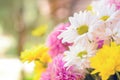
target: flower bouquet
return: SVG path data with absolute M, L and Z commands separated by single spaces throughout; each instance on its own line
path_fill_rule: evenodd
M 27 50 L 21 53 L 21 57 L 22 61 L 27 61 L 29 62 L 34 61 L 35 65 L 35 75 L 34 80 L 120 80 L 120 51 L 120 1 L 118 0 L 100 0 L 98 1 L 92 2 L 87 8 L 85 11 L 81 11 L 78 13 L 74 13 L 73 17 L 69 17 L 69 22 L 64 24 L 59 24 L 48 37 L 46 41 L 46 44 L 35 47 L 30 50 Z

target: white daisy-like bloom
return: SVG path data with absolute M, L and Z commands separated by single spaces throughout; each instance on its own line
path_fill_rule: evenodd
M 113 39 L 118 43 L 120 43 L 120 41 L 119 37 L 120 37 L 119 35 L 120 31 L 119 33 L 120 29 L 120 25 L 119 27 L 120 23 L 120 11 L 117 11 L 114 13 L 113 14 L 110 19 L 111 20 L 105 21 L 100 21 L 94 28 L 93 32 L 91 33 L 92 37 L 91 39 L 93 40 L 90 40 L 96 42 L 100 40 L 104 40 L 105 44 L 109 44 L 111 40 L 111 37 Z
M 89 5 L 88 6 L 86 9 L 89 11 L 93 12 L 95 15 L 97 10 L 98 11 L 100 7 L 107 4 L 107 1 L 105 0 L 94 0 L 96 1 L 91 1 L 93 2 Z
M 64 42 L 73 43 L 76 38 L 77 40 L 77 37 L 81 37 L 81 38 L 87 35 L 88 33 L 89 35 L 89 31 L 90 33 L 93 29 L 93 25 L 97 23 L 98 20 L 97 17 L 90 12 L 85 11 L 83 12 L 75 13 L 73 17 L 69 17 L 70 24 L 72 24 L 66 29 L 68 30 L 64 30 L 58 37 L 59 39 L 63 38 L 62 39 L 63 44 Z
M 118 44 L 120 44 L 120 21 L 116 23 L 112 23 L 110 22 L 108 23 L 108 27 L 106 28 L 106 32 L 107 34 L 111 39 L 112 40 L 116 42 Z
M 108 3 L 107 0 L 103 0 L 99 1 L 96 1 L 92 2 L 91 6 L 90 4 L 91 8 L 92 9 L 90 9 L 93 13 L 97 15 L 100 20 L 105 21 L 110 20 L 110 18 L 115 11 L 116 13 L 116 9 L 115 5 L 110 5 L 106 3 Z
M 91 33 L 92 36 L 91 41 L 98 42 L 96 41 L 103 40 L 107 40 L 108 39 L 108 35 L 106 33 L 106 28 L 107 26 L 105 22 L 104 21 L 100 21 L 99 24 L 98 24 L 94 27 L 94 31 L 92 32 Z
M 90 43 L 89 41 L 85 40 L 83 41 L 81 42 L 83 43 L 79 43 L 70 47 L 69 50 L 70 51 L 65 51 L 64 54 L 65 55 L 63 59 L 66 63 L 65 66 L 69 66 L 67 67 L 71 66 L 75 66 L 75 68 L 79 70 L 81 72 L 86 72 L 86 70 L 85 69 L 90 67 L 89 62 L 89 58 L 93 56 L 94 55 L 95 55 L 97 48 L 95 43 Z
M 116 24 L 120 21 L 120 10 L 118 10 L 114 12 L 110 17 L 108 21 L 105 22 L 108 23 L 106 22 L 110 23 L 108 22 Z
M 96 11 L 98 18 L 104 21 L 106 21 L 110 19 L 110 18 L 116 10 L 114 5 L 110 7 L 109 5 L 107 6 L 108 5 L 104 5 L 98 8 L 100 10 L 96 10 Z

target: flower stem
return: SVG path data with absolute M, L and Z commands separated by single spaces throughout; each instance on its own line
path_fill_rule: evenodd
M 116 74 L 118 78 L 118 80 L 120 80 L 120 76 L 118 72 L 116 72 Z

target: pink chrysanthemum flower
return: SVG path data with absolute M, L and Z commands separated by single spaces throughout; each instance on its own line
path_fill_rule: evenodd
M 51 56 L 51 57 L 55 57 L 56 55 L 61 54 L 66 50 L 69 48 L 67 47 L 71 44 L 66 43 L 62 43 L 62 40 L 57 38 L 58 36 L 61 32 L 61 30 L 65 30 L 66 28 L 70 26 L 70 23 L 65 23 L 67 24 L 59 24 L 53 31 L 49 36 L 48 34 L 47 43 L 48 47 L 50 48 L 49 53 Z
M 120 0 L 109 0 L 107 1 L 111 4 L 109 5 L 115 5 L 117 10 L 119 10 L 120 8 Z
M 60 54 L 54 58 L 52 63 L 49 64 L 48 68 L 45 73 L 43 73 L 40 80 L 82 80 L 84 77 L 84 75 L 80 74 L 77 70 L 76 71 L 74 67 L 69 67 L 69 68 L 64 66 L 65 62 L 63 62 L 62 58 L 64 57 Z

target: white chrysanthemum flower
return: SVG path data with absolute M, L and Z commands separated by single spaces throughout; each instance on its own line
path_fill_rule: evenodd
M 96 16 L 94 16 L 91 12 L 83 11 L 85 12 L 81 12 L 77 14 L 76 12 L 74 15 L 74 16 L 69 18 L 70 23 L 71 23 L 70 27 L 67 27 L 69 28 L 61 33 L 58 37 L 58 38 L 62 39 L 60 38 L 64 38 L 62 40 L 63 44 L 65 42 L 69 42 L 70 43 L 74 42 L 75 39 L 77 39 L 77 37 L 81 37 L 81 38 L 85 36 L 94 29 L 93 28 L 93 27 L 96 22 L 97 24 L 98 18 L 97 20 Z
M 111 39 L 112 40 L 116 42 L 118 44 L 120 44 L 120 21 L 116 23 L 112 23 L 110 22 L 108 23 L 108 27 L 106 29 L 106 33 Z
M 99 9 L 97 8 L 101 8 L 100 7 L 107 4 L 107 1 L 106 0 L 102 0 L 98 1 L 100 0 L 94 0 L 96 1 L 91 1 L 93 2 L 89 5 L 87 5 L 89 6 L 85 9 L 94 13 L 96 13 L 96 9 L 98 12 Z
M 97 15 L 99 19 L 105 21 L 109 20 L 112 15 L 116 10 L 116 9 L 115 5 L 111 5 L 111 6 L 107 4 L 107 1 L 105 0 L 100 0 L 102 1 L 93 2 L 91 5 L 93 13 Z
M 113 38 L 115 42 L 116 40 L 116 43 L 120 44 L 120 25 L 119 27 L 120 23 L 120 11 L 117 11 L 112 15 L 110 20 L 103 22 L 105 21 L 101 21 L 97 26 L 98 27 L 94 27 L 94 31 L 91 33 L 92 37 L 91 39 L 93 40 L 90 40 L 96 42 L 100 40 L 104 40 L 104 44 L 110 44 L 110 43 Z
M 115 24 L 119 22 L 120 20 L 120 10 L 115 11 L 113 14 L 112 14 L 107 22 L 110 22 Z
M 107 27 L 105 22 L 101 21 L 96 25 L 98 27 L 94 27 L 94 31 L 92 33 L 91 31 L 92 39 L 91 37 L 92 40 L 90 41 L 98 42 L 96 41 L 103 40 L 107 40 L 108 39 L 108 35 L 106 33 L 106 27 Z
M 75 45 L 71 46 L 69 51 L 65 51 L 64 53 L 65 55 L 63 59 L 65 61 L 66 61 L 65 67 L 66 66 L 74 66 L 79 70 L 82 72 L 84 72 L 86 68 L 87 68 L 91 67 L 89 65 L 89 58 L 94 55 L 95 55 L 97 48 L 96 50 L 97 46 L 95 46 L 96 44 L 95 43 L 91 43 L 88 41 L 85 40 L 81 43 L 79 43 Z
M 110 20 L 109 19 L 115 11 L 115 6 L 110 6 L 112 7 L 108 6 L 104 6 L 106 5 L 103 6 L 99 8 L 98 9 L 100 10 L 96 10 L 97 14 L 97 15 L 99 18 L 100 19 L 104 21 Z M 102 8 L 102 9 L 101 10 L 101 8 Z

